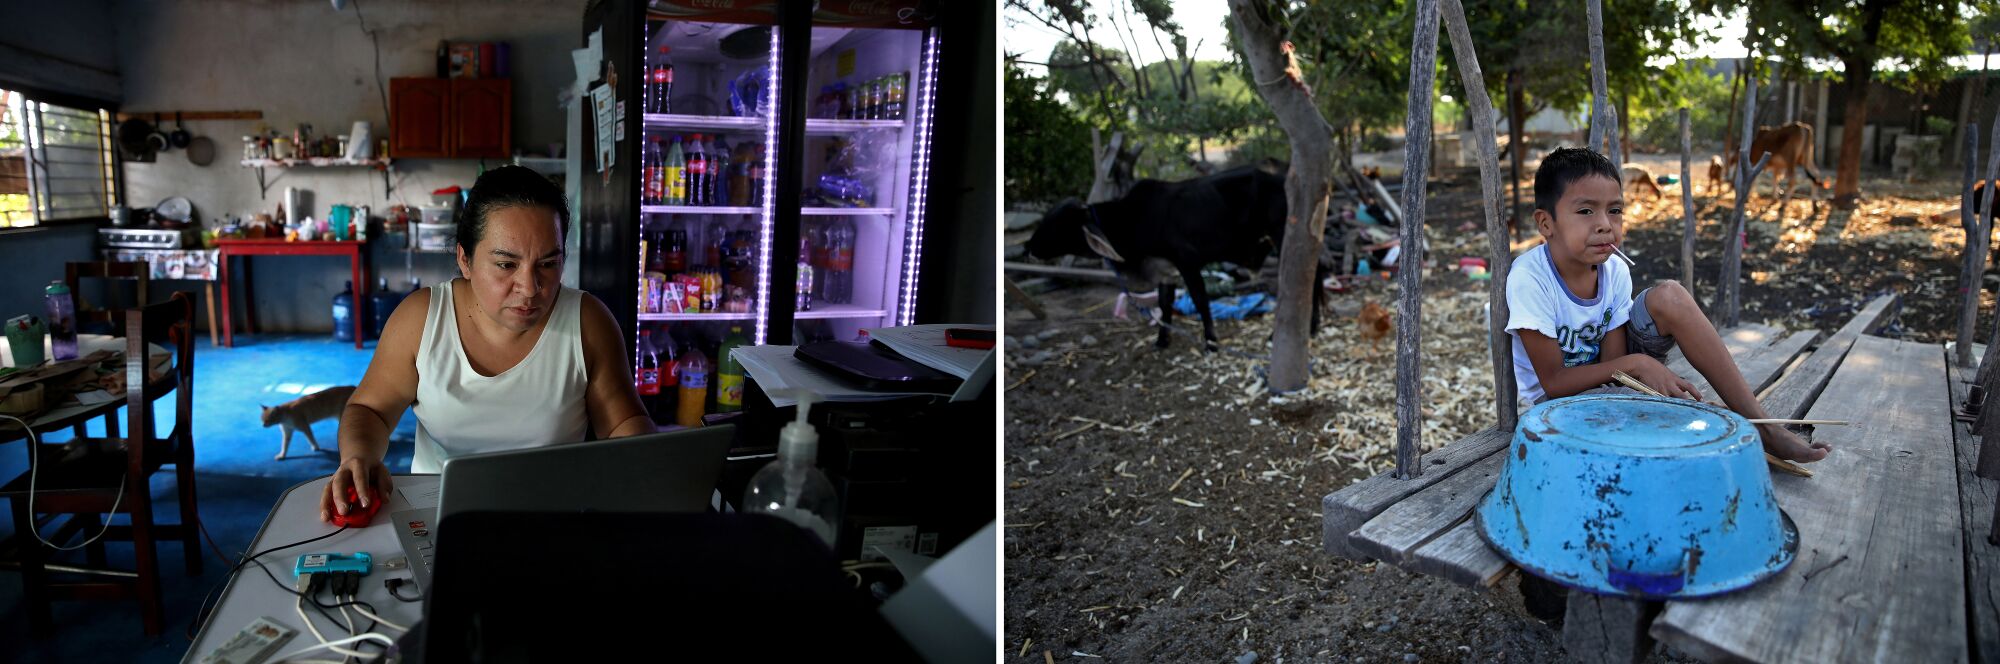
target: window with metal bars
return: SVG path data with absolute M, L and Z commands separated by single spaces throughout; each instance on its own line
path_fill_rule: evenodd
M 0 228 L 36 225 L 50 221 L 108 216 L 110 207 L 116 204 L 115 166 L 110 135 L 111 114 L 105 109 L 79 109 L 38 101 L 20 92 L 0 89 Z

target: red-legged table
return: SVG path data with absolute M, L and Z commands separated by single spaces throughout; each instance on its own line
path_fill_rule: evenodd
M 222 346 L 233 347 L 232 324 L 232 256 L 285 256 L 318 255 L 347 256 L 350 261 L 355 303 L 363 302 L 367 294 L 368 282 L 363 277 L 364 243 L 353 241 L 288 241 L 281 239 L 226 239 L 217 241 L 222 289 Z M 245 261 L 243 278 L 246 333 L 255 333 L 255 301 L 249 276 L 249 262 Z M 363 321 L 357 310 L 350 318 L 353 326 L 355 348 L 363 348 Z

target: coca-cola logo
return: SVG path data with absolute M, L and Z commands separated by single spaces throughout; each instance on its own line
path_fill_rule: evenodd
M 889 15 L 895 11 L 886 0 L 858 0 L 849 5 L 848 14 L 855 16 L 876 16 Z
M 670 80 L 670 75 L 666 69 L 662 68 L 654 71 L 652 78 L 655 83 L 662 83 Z

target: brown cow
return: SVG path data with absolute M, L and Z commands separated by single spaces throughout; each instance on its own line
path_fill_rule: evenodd
M 1814 131 L 1812 125 L 1802 122 L 1794 122 L 1777 127 L 1760 126 L 1752 140 L 1750 155 L 1753 164 L 1767 153 L 1771 155 L 1765 170 L 1773 173 L 1774 184 L 1780 188 L 1778 222 L 1782 227 L 1785 206 L 1793 189 L 1796 175 L 1795 170 L 1801 166 L 1815 187 L 1809 191 L 1813 214 L 1817 214 L 1818 190 L 1830 188 L 1830 183 L 1823 183 L 1813 165 Z M 1738 153 L 1733 137 L 1726 155 L 1726 171 L 1737 167 Z M 1756 185 L 1752 182 L 1752 194 Z

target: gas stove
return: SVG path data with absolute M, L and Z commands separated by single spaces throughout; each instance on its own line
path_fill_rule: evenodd
M 200 231 L 191 228 L 178 230 L 137 228 L 113 228 L 99 228 L 100 243 L 103 247 L 149 249 L 179 249 L 201 247 Z

